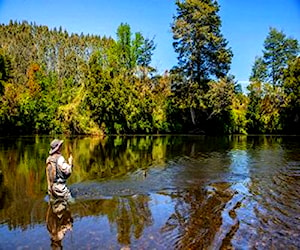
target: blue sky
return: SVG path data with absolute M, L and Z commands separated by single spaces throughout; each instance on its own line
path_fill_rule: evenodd
M 175 0 L 113 0 L 109 1 L 101 0 L 0 0 L 0 23 L 6 24 L 11 20 L 34 22 L 52 28 L 61 26 L 70 33 L 96 34 L 102 36 L 111 36 L 115 38 L 117 28 L 122 22 L 130 25 L 132 32 L 141 32 L 145 37 L 154 38 L 156 48 L 151 64 L 158 69 L 159 74 L 177 64 L 177 58 L 172 46 L 173 39 L 170 26 L 176 11 Z M 234 75 L 238 81 L 245 85 L 248 80 L 255 57 L 262 54 L 263 43 L 271 26 L 283 31 L 286 35 L 300 40 L 300 0 L 219 0 L 223 35 L 228 41 L 234 55 L 230 73 Z

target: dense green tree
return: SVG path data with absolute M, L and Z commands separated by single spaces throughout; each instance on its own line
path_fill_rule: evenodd
M 174 18 L 172 28 L 174 41 L 173 45 L 175 50 L 178 54 L 178 66 L 172 71 L 179 76 L 173 79 L 180 81 L 175 83 L 174 88 L 176 88 L 176 96 L 179 109 L 183 111 L 182 115 L 187 116 L 190 112 L 190 119 L 191 123 L 194 127 L 199 125 L 199 120 L 207 119 L 205 110 L 206 106 L 204 96 L 208 90 L 208 82 L 212 79 L 225 76 L 229 70 L 232 56 L 232 52 L 227 46 L 227 42 L 221 33 L 221 20 L 218 15 L 219 7 L 217 1 L 189 0 L 184 1 L 176 1 L 177 9 L 177 14 Z
M 229 78 L 223 78 L 218 81 L 213 81 L 209 82 L 209 89 L 205 95 L 207 106 L 206 111 L 208 115 L 207 120 L 207 126 L 206 131 L 213 133 L 231 133 L 232 128 L 231 127 L 232 123 L 231 119 L 232 119 L 231 115 L 232 103 L 235 93 L 234 92 L 234 85 L 233 81 Z
M 118 28 L 117 33 L 116 49 L 117 61 L 121 64 L 118 66 L 122 68 L 128 73 L 132 73 L 137 72 L 141 70 L 146 70 L 153 71 L 153 68 L 150 67 L 151 59 L 153 52 L 155 48 L 154 41 L 149 39 L 145 39 L 140 32 L 136 32 L 132 38 L 132 35 L 130 25 L 122 23 Z
M 294 60 L 289 62 L 289 66 L 285 69 L 284 74 L 283 87 L 288 99 L 288 104 L 286 109 L 283 115 L 283 121 L 286 132 L 291 133 L 300 133 L 300 57 L 298 57 Z
M 133 60 L 132 61 L 133 52 L 131 48 L 132 44 L 132 40 L 131 37 L 132 35 L 130 27 L 128 24 L 122 24 L 118 27 L 117 34 L 117 53 L 119 56 L 120 66 L 127 70 L 131 69 L 135 66 Z M 139 39 L 140 37 L 138 36 L 136 43 L 140 43 Z
M 282 87 L 274 86 L 269 83 L 264 83 L 257 81 L 258 82 L 253 82 L 248 86 L 249 94 L 249 102 L 248 113 L 247 115 L 250 122 L 248 123 L 249 127 L 249 132 L 256 133 L 273 133 L 282 132 L 283 128 L 281 120 L 281 115 L 287 105 L 287 98 L 284 92 Z
M 252 66 L 252 71 L 249 79 L 251 82 L 255 82 L 262 81 L 262 82 L 266 80 L 268 76 L 267 73 L 267 66 L 262 57 L 256 57 L 254 63 L 253 68 Z
M 153 132 L 157 133 L 162 132 L 170 132 L 172 126 L 169 120 L 168 114 L 170 106 L 170 98 L 172 97 L 171 84 L 170 76 L 168 72 L 166 72 L 161 76 L 157 76 L 153 79 L 154 85 L 149 87 L 151 88 L 147 91 L 151 91 L 152 96 L 148 103 L 153 107 L 152 110 L 152 114 Z
M 233 97 L 231 108 L 231 120 L 232 118 L 231 125 L 231 132 L 234 133 L 243 134 L 247 134 L 247 129 L 249 121 L 247 118 L 247 114 L 249 102 L 249 98 L 244 94 L 240 91 L 238 93 L 237 91 Z
M 207 0 L 187 0 L 185 1 L 176 1 L 177 9 L 177 14 L 174 19 L 172 27 L 174 42 L 173 44 L 176 52 L 178 53 L 178 67 L 186 78 L 199 84 L 207 83 L 211 77 L 223 77 L 229 72 L 232 55 L 231 50 L 227 48 L 227 42 L 221 32 L 221 20 L 218 15 L 219 7 L 217 1 Z
M 274 28 L 270 28 L 269 33 L 264 42 L 263 57 L 256 58 L 254 65 L 252 69 L 250 80 L 262 81 L 263 82 L 268 82 L 274 85 L 282 86 L 283 75 L 283 71 L 287 66 L 289 61 L 294 59 L 298 55 L 299 51 L 299 45 L 297 40 L 292 38 L 288 38 L 283 32 L 278 30 Z
M 284 71 L 286 75 L 289 70 L 287 67 L 289 63 L 294 60 L 299 52 L 298 40 L 292 38 L 288 38 L 283 32 L 278 31 L 274 28 L 270 28 L 269 33 L 264 42 L 263 57 L 257 57 L 252 68 L 252 72 L 250 78 L 251 83 L 248 88 L 249 92 L 249 107 L 247 116 L 249 119 L 249 132 L 272 133 L 283 131 L 285 124 L 283 114 L 285 114 L 288 106 L 289 98 L 287 96 L 287 86 L 284 86 Z
M 4 90 L 4 86 L 5 82 L 7 82 L 11 77 L 11 63 L 8 57 L 0 50 L 0 95 L 2 95 Z
M 88 64 L 87 91 L 87 97 L 86 102 L 92 114 L 92 116 L 99 126 L 104 129 L 107 133 L 126 133 L 151 132 L 154 126 L 151 119 L 153 110 L 153 97 L 151 80 L 146 70 L 151 68 L 150 66 L 152 53 L 155 47 L 153 41 L 143 37 L 141 33 L 135 33 L 133 39 L 129 24 L 121 24 L 118 29 L 116 41 L 111 41 L 108 47 L 99 51 L 95 51 L 91 56 Z

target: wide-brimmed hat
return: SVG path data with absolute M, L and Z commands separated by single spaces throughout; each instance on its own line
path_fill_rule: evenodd
M 50 148 L 49 154 L 52 154 L 56 152 L 60 147 L 63 143 L 63 140 L 54 139 L 51 143 L 50 145 L 51 149 Z

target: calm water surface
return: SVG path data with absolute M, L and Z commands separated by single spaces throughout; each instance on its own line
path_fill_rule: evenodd
M 70 152 L 74 157 L 74 168 L 68 184 L 75 198 L 75 203 L 68 206 L 60 202 L 52 206 L 47 204 L 46 190 L 45 161 L 48 155 L 49 144 L 53 138 L 45 137 L 0 138 L 0 249 L 49 249 L 62 246 L 66 249 L 300 249 L 300 137 L 260 136 L 240 136 L 218 137 L 196 136 L 133 136 L 135 137 L 80 138 L 65 138 L 63 153 L 67 157 Z

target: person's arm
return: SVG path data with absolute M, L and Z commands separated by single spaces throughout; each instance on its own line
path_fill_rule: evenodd
M 67 175 L 67 176 L 71 174 L 72 170 L 72 159 L 71 162 L 69 157 L 69 163 L 67 163 L 63 156 L 61 156 L 58 158 L 58 162 L 57 162 L 62 172 L 65 172 L 63 173 Z

